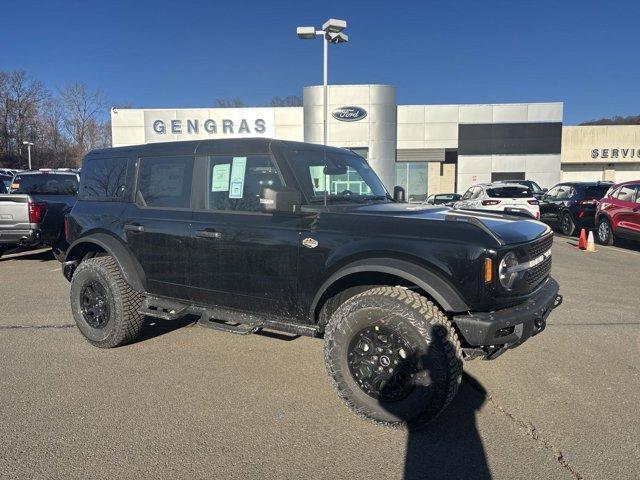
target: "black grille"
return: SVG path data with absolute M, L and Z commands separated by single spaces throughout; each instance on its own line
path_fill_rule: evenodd
M 543 279 L 547 277 L 550 272 L 553 258 L 549 257 L 541 263 L 533 267 L 526 271 L 525 276 L 525 280 L 530 287 L 534 287 L 538 285 Z
M 553 235 L 550 235 L 547 237 L 537 241 L 526 247 L 526 251 L 528 256 L 530 260 L 537 258 L 545 252 L 551 249 L 553 241 Z

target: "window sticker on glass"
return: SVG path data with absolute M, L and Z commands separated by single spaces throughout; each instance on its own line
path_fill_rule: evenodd
M 231 164 L 219 164 L 214 166 L 212 171 L 211 192 L 224 192 L 229 190 L 229 185 L 231 169 Z
M 244 183 L 245 177 L 246 161 L 246 157 L 234 157 L 233 160 L 230 178 L 230 185 L 229 198 L 243 198 Z

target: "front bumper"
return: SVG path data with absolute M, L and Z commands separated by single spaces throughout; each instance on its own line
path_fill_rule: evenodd
M 487 359 L 494 359 L 508 349 L 517 347 L 529 338 L 538 334 L 545 328 L 547 318 L 553 309 L 559 306 L 562 302 L 562 296 L 558 294 L 559 290 L 559 285 L 553 278 L 549 277 L 535 296 L 516 306 L 490 312 L 478 312 L 466 315 L 453 316 L 453 321 L 459 329 L 467 344 L 475 348 L 481 348 L 485 351 Z
M 0 245 L 5 246 L 32 245 L 36 245 L 40 243 L 42 239 L 42 235 L 40 229 L 30 229 L 18 230 L 8 229 L 4 230 L 0 229 Z

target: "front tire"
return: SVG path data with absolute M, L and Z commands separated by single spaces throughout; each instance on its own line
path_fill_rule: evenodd
M 130 288 L 126 282 L 115 260 L 110 256 L 90 258 L 82 262 L 75 271 L 71 283 L 70 296 L 72 313 L 79 330 L 92 345 L 102 348 L 112 348 L 129 343 L 137 337 L 142 327 L 143 317 L 138 312 L 144 297 Z
M 445 316 L 434 304 L 415 292 L 400 287 L 379 287 L 361 293 L 347 300 L 332 315 L 325 332 L 325 366 L 334 388 L 347 406 L 358 415 L 378 423 L 395 426 L 421 426 L 436 418 L 455 396 L 461 380 L 462 370 L 462 351 L 454 328 Z
M 598 221 L 596 238 L 601 245 L 613 245 L 614 241 L 614 237 L 610 222 L 606 216 L 602 215 Z
M 564 235 L 569 236 L 574 236 L 576 232 L 576 226 L 571 214 L 568 212 L 563 212 L 561 219 L 561 230 Z

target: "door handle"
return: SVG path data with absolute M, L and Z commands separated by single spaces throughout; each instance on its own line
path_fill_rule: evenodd
M 124 229 L 125 231 L 138 232 L 143 232 L 145 231 L 144 226 L 141 225 L 136 223 L 128 223 L 124 224 Z
M 197 230 L 195 236 L 199 238 L 203 238 L 218 239 L 222 238 L 222 233 L 216 231 L 211 229 L 207 229 L 203 230 Z

